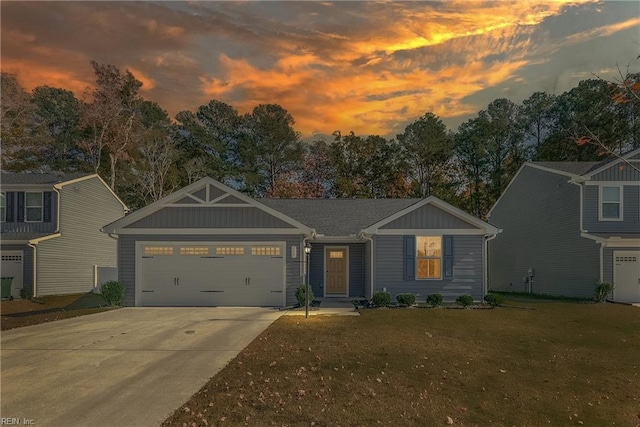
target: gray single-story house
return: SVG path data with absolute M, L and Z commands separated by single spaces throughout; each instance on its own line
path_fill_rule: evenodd
M 481 301 L 486 291 L 486 242 L 498 233 L 498 229 L 434 197 L 420 199 L 253 199 L 210 178 L 204 178 L 104 227 L 103 231 L 118 239 L 119 278 L 126 288 L 124 303 L 130 306 L 283 306 L 295 303 L 295 289 L 308 277 L 316 297 L 369 298 L 377 291 L 386 290 L 395 297 L 398 293 L 411 292 L 421 299 L 432 293 L 441 293 L 448 301 L 466 293 Z M 308 259 L 304 248 L 310 245 L 311 249 Z

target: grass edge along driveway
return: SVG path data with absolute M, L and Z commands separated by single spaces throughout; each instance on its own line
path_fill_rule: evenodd
M 361 425 L 386 424 L 443 425 L 450 421 L 457 425 L 639 425 L 640 420 L 640 310 L 635 307 L 610 304 L 519 301 L 509 303 L 534 309 L 501 308 L 490 310 L 401 309 L 364 310 L 359 317 L 316 316 L 306 319 L 290 316 L 281 317 L 164 422 L 163 426 L 242 425 Z

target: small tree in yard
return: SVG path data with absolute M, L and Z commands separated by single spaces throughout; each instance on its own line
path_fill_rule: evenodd
M 594 298 L 597 302 L 605 302 L 608 297 L 612 294 L 614 287 L 612 283 L 602 282 L 598 280 L 596 283 Z
M 304 307 L 306 305 L 305 298 L 306 290 L 306 286 L 304 285 L 299 285 L 296 290 L 295 295 L 296 298 L 300 307 Z M 310 305 L 314 298 L 314 295 L 311 286 L 308 287 L 309 291 L 309 295 L 308 297 L 309 305 Z

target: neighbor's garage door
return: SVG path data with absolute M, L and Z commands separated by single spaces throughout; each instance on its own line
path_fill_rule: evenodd
M 137 276 L 138 280 L 137 305 L 147 306 L 284 306 L 285 266 L 284 260 L 285 246 L 283 242 L 264 244 L 199 242 L 185 243 L 139 243 L 137 251 Z

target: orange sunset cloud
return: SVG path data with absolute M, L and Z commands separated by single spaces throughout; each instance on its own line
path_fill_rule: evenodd
M 430 110 L 441 117 L 452 127 L 499 97 L 513 97 L 516 102 L 536 91 L 568 91 L 580 71 L 613 70 L 616 64 L 636 57 L 632 39 L 640 23 L 629 4 L 586 1 L 413 2 L 313 2 L 261 3 L 243 2 L 135 3 L 51 2 L 34 4 L 11 2 L 2 4 L 2 71 L 15 73 L 27 91 L 44 84 L 66 88 L 79 94 L 94 81 L 89 60 L 112 64 L 131 71 L 143 84 L 141 95 L 157 102 L 172 115 L 182 110 L 193 110 L 212 99 L 228 103 L 244 114 L 260 103 L 278 103 L 296 118 L 296 129 L 306 136 L 337 131 L 395 136 L 410 121 Z M 568 62 L 579 55 L 569 49 L 599 50 L 576 64 Z M 47 20 L 53 13 L 59 20 Z

